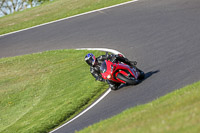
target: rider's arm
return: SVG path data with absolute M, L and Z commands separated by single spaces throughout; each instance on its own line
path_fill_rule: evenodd
M 109 59 L 106 55 L 102 55 L 97 58 L 99 62 L 100 61 L 103 61 Z
M 98 57 L 97 58 L 98 61 L 101 62 L 107 60 L 111 60 L 111 61 L 115 58 L 112 58 L 116 55 L 110 54 L 112 55 L 108 54 L 110 55 L 105 56 L 107 55 L 102 55 Z
M 90 70 L 90 72 L 96 80 L 101 81 L 105 81 L 102 77 L 98 71 L 96 71 L 94 67 L 91 67 Z

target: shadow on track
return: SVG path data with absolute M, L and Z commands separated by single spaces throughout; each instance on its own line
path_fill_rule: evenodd
M 155 70 L 157 71 L 152 71 L 145 73 L 145 77 L 142 81 L 146 80 L 147 79 L 152 76 L 152 75 L 157 73 L 161 71 L 159 70 Z

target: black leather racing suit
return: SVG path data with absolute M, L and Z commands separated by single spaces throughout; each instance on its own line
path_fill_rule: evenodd
M 112 61 L 113 62 L 117 62 L 119 61 L 131 66 L 133 66 L 133 64 L 131 64 L 131 63 L 128 59 L 118 55 L 111 55 L 105 56 L 107 55 L 104 55 L 97 57 L 96 60 L 97 63 L 93 66 L 90 67 L 90 71 L 92 75 L 93 75 L 96 80 L 105 82 L 105 79 L 103 79 L 100 73 L 100 67 L 104 60 L 108 60 L 107 59 Z M 110 84 L 111 84 L 111 82 L 107 82 Z

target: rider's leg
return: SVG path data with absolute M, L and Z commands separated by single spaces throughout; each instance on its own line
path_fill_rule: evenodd
M 130 61 L 126 58 L 119 56 L 116 57 L 117 60 L 126 64 L 132 67 L 136 66 L 137 64 L 137 62 L 135 61 Z

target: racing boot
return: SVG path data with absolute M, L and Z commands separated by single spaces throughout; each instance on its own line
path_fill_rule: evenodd
M 125 63 L 127 64 L 132 68 L 136 68 L 137 62 L 135 61 L 129 61 L 129 60 Z
M 136 61 L 130 61 L 131 66 L 130 64 L 131 67 L 136 67 L 137 63 Z

